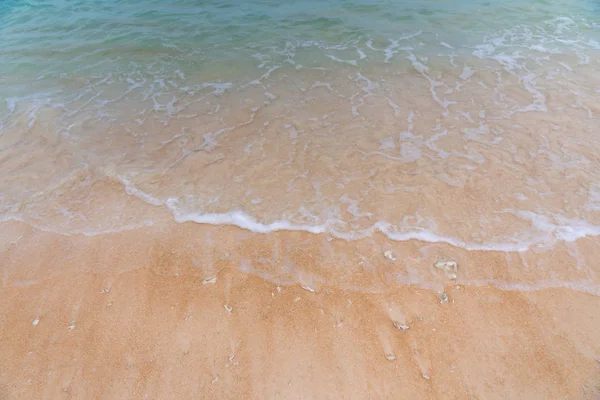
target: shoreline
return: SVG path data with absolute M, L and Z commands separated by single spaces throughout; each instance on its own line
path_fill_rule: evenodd
M 62 237 L 18 223 L 1 223 L 3 282 L 0 294 L 2 359 L 0 370 L 0 397 L 59 398 L 186 398 L 201 392 L 208 398 L 238 397 L 255 398 L 343 397 L 348 398 L 591 398 L 599 394 L 600 323 L 596 315 L 600 305 L 600 297 L 564 288 L 550 288 L 527 292 L 503 290 L 487 286 L 477 287 L 443 279 L 428 289 L 393 282 L 384 262 L 375 266 L 382 283 L 373 291 L 352 290 L 352 284 L 371 279 L 368 274 L 354 272 L 336 285 L 333 270 L 317 281 L 315 263 L 308 254 L 293 254 L 297 279 L 286 284 L 266 280 L 267 275 L 241 271 L 239 264 L 213 253 L 230 248 L 256 260 L 257 254 L 269 255 L 257 240 L 277 237 L 272 233 L 247 242 L 243 249 L 235 246 L 246 233 L 227 229 L 213 229 L 214 242 L 199 246 L 194 235 L 206 227 L 168 223 L 157 227 L 91 237 Z M 471 263 L 479 264 L 483 259 L 475 253 L 467 255 Z M 469 268 L 469 261 L 461 258 L 459 276 Z M 440 303 L 440 284 L 449 301 Z M 307 244 L 297 241 L 296 249 Z M 484 265 L 483 270 L 498 268 Z

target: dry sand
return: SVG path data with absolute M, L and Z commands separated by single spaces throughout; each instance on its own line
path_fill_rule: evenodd
M 96 236 L 63 236 L 41 231 L 21 223 L 4 222 L 0 230 L 2 285 L 0 292 L 0 398 L 105 399 L 269 398 L 544 399 L 597 399 L 600 393 L 600 296 L 560 287 L 526 291 L 512 291 L 445 280 L 442 288 L 449 301 L 440 303 L 440 290 L 389 282 L 366 290 L 351 289 L 361 277 L 340 286 L 333 277 L 294 282 L 240 270 L 239 262 L 232 262 L 228 247 L 256 259 L 256 247 L 273 235 L 257 235 L 251 248 L 236 248 L 231 245 L 241 230 L 229 227 L 211 228 L 217 233 L 234 239 L 202 248 L 195 240 L 205 227 L 195 224 L 170 224 Z M 296 256 L 297 276 L 316 276 L 310 254 Z M 474 253 L 461 256 L 481 261 L 485 255 Z M 209 268 L 202 264 L 207 252 L 213 258 Z

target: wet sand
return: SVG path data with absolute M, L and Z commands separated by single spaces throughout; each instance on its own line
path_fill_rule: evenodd
M 297 242 L 295 277 L 313 276 L 313 280 L 277 278 L 263 272 L 246 272 L 228 251 L 244 252 L 252 260 L 274 234 L 256 236 L 245 248 L 234 247 L 243 231 L 233 227 L 212 227 L 219 235 L 232 238 L 203 248 L 197 244 L 205 225 L 164 223 L 152 227 L 95 236 L 64 236 L 41 231 L 19 222 L 4 222 L 0 228 L 2 283 L 0 294 L 0 398 L 157 398 L 356 398 L 539 399 L 543 398 L 592 399 L 600 397 L 600 296 L 559 286 L 527 291 L 503 290 L 487 285 L 474 286 L 450 279 L 440 281 L 448 302 L 441 302 L 440 288 L 396 283 L 382 275 L 378 286 L 371 280 L 360 289 L 361 276 L 355 272 L 352 280 L 329 276 L 317 280 L 311 250 Z M 482 252 L 466 252 L 474 264 L 501 259 Z M 488 265 L 483 270 L 498 270 L 503 266 Z M 400 260 L 404 254 L 394 249 L 394 256 Z M 279 240 L 292 240 L 283 232 Z

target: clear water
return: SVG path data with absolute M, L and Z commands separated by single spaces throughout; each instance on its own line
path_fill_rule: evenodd
M 25 88 L 30 81 L 42 79 L 48 88 L 60 88 L 60 79 L 83 78 L 96 74 L 138 71 L 202 73 L 229 80 L 251 73 L 250 66 L 256 67 L 256 53 L 264 54 L 272 61 L 294 61 L 309 66 L 322 64 L 324 50 L 347 50 L 352 59 L 357 59 L 356 49 L 369 52 L 368 42 L 384 48 L 395 41 L 418 34 L 419 52 L 426 54 L 451 53 L 442 43 L 453 45 L 456 53 L 469 53 L 486 39 L 512 28 L 521 27 L 520 37 L 514 36 L 508 39 L 516 46 L 537 42 L 560 48 L 568 48 L 571 40 L 583 40 L 579 45 L 595 47 L 594 40 L 598 40 L 599 5 L 592 1 L 467 1 L 463 2 L 431 0 L 425 1 L 247 1 L 175 1 L 167 3 L 156 1 L 87 1 L 5 1 L 0 6 L 2 43 L 1 43 L 3 86 L 13 86 L 17 77 L 21 79 L 18 94 L 31 92 Z M 365 58 L 360 64 L 381 62 L 386 56 L 382 53 Z M 307 52 L 290 58 L 284 49 L 304 47 Z M 402 59 L 402 52 L 395 59 Z
M 600 6 L 594 1 L 180 1 L 3 1 L 0 9 L 0 215 L 64 234 L 95 234 L 154 223 L 153 210 L 169 211 L 176 221 L 235 225 L 261 233 L 294 228 L 356 241 L 383 231 L 389 239 L 441 242 L 469 249 L 521 250 L 600 234 L 599 126 L 600 66 Z

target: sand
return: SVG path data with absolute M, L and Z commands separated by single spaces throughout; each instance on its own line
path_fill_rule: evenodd
M 228 247 L 255 259 L 255 252 L 274 235 L 255 235 L 252 248 L 234 248 L 235 239 L 248 233 L 233 227 L 212 227 L 213 232 L 233 240 L 203 248 L 196 243 L 206 226 L 171 223 L 98 236 L 64 236 L 41 231 L 14 221 L 0 224 L 2 283 L 0 294 L 0 399 L 32 398 L 169 399 L 203 398 L 512 399 L 594 399 L 600 397 L 600 296 L 559 286 L 523 291 L 460 283 L 463 261 L 458 267 L 458 279 L 443 279 L 443 288 L 386 281 L 376 288 L 372 282 L 357 289 L 360 276 L 351 281 L 324 274 L 319 280 L 309 255 L 295 257 L 296 276 L 313 276 L 314 280 L 292 280 L 242 268 L 228 252 Z M 474 252 L 460 257 L 480 262 L 487 255 Z M 382 265 L 394 263 L 380 253 Z M 394 258 L 402 259 L 403 254 L 394 249 Z M 213 262 L 206 263 L 206 254 L 211 254 Z M 299 253 L 305 247 L 296 241 Z M 444 293 L 448 302 L 439 302 Z

